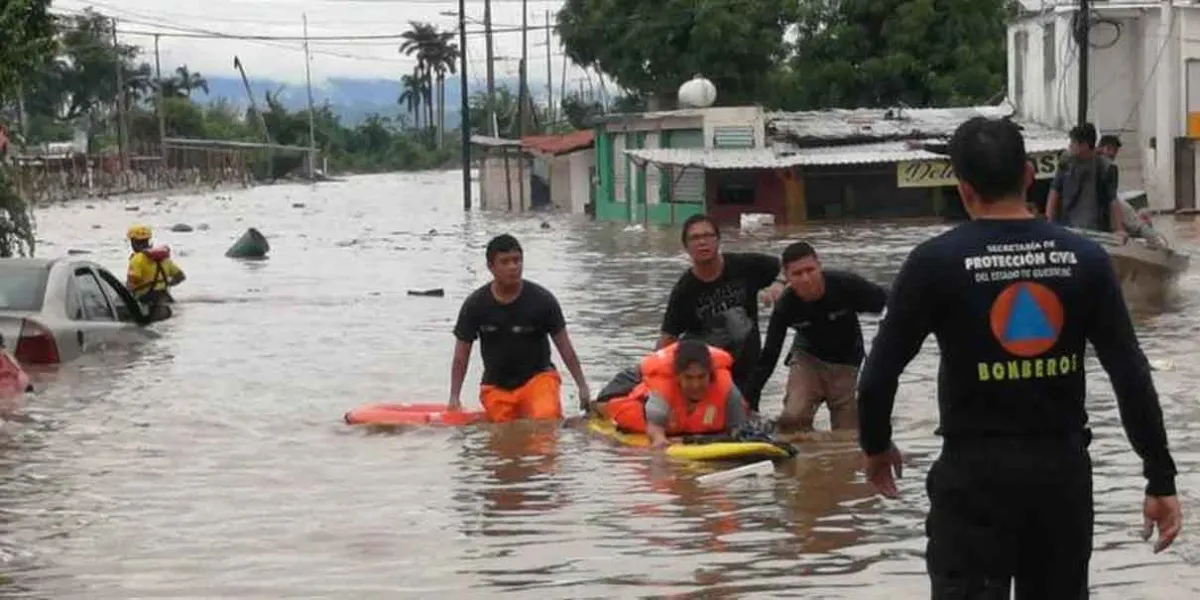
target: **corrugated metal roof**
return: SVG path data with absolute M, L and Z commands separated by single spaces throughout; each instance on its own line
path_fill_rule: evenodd
M 470 140 L 472 144 L 488 147 L 507 147 L 516 148 L 521 146 L 521 140 L 479 135 L 471 135 Z
M 842 109 L 795 112 L 772 112 L 765 116 L 768 134 L 777 139 L 800 145 L 819 145 L 823 142 L 855 140 L 864 143 L 875 141 L 892 141 L 912 139 L 948 138 L 958 126 L 968 119 L 978 116 L 993 118 L 1010 117 L 1013 113 L 1012 107 L 1005 105 L 938 108 Z M 1027 138 L 1059 133 L 1039 125 L 1022 123 Z
M 905 142 L 884 142 L 878 143 L 798 149 L 767 148 L 763 149 L 634 149 L 625 151 L 631 158 L 655 164 L 721 170 L 754 169 L 779 169 L 800 166 L 827 166 L 890 163 L 917 160 L 947 160 L 946 156 L 923 149 L 919 143 Z M 1059 152 L 1067 148 L 1067 137 L 1059 133 L 1059 139 L 1026 139 L 1026 148 L 1029 153 Z

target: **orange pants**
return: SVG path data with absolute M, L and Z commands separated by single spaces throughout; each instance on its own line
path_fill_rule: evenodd
M 645 410 L 646 394 L 635 392 L 629 395 L 612 399 L 602 405 L 600 412 L 615 423 L 619 430 L 630 433 L 646 433 L 647 429 Z
M 516 389 L 508 390 L 491 385 L 481 385 L 480 398 L 489 420 L 493 422 L 509 422 L 517 419 L 558 420 L 562 418 L 562 411 L 560 398 L 561 378 L 557 370 L 549 370 L 537 374 Z

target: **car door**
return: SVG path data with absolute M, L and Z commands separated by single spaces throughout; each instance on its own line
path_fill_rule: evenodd
M 103 292 L 114 310 L 115 315 L 119 325 L 118 330 L 119 338 L 123 341 L 135 341 L 141 339 L 159 337 L 155 332 L 145 327 L 150 320 L 144 312 L 140 303 L 132 296 L 121 282 L 110 272 L 101 267 L 93 267 L 93 271 Z
M 78 266 L 74 269 L 73 282 L 79 296 L 79 309 L 75 314 L 76 339 L 81 351 L 86 353 L 101 350 L 118 339 L 121 327 L 115 311 L 103 290 L 100 281 L 90 267 Z

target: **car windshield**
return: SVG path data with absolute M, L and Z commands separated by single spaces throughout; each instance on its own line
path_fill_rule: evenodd
M 0 262 L 0 310 L 21 311 L 40 311 L 43 305 L 45 288 L 49 270 L 43 267 L 34 267 L 22 265 L 6 265 Z

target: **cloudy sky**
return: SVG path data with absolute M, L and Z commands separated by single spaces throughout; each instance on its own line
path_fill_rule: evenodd
M 303 35 L 302 15 L 307 13 L 310 37 L 398 35 L 407 29 L 409 20 L 426 21 L 445 29 L 456 29 L 458 0 L 203 0 L 194 4 L 146 0 L 56 0 L 52 8 L 59 13 L 76 13 L 88 7 L 118 19 L 118 31 L 122 41 L 146 47 L 152 62 L 154 37 L 135 32 L 160 33 L 160 53 L 164 71 L 186 63 L 192 70 L 215 76 L 238 76 L 232 65 L 234 54 L 240 57 L 249 77 L 303 83 L 305 74 L 301 41 L 285 40 L 197 39 L 170 35 L 199 31 L 235 35 L 299 37 Z M 396 78 L 411 71 L 415 62 L 398 54 L 399 40 L 316 40 L 311 42 L 314 84 L 327 77 Z M 529 31 L 529 78 L 538 84 L 546 80 L 546 58 L 549 54 L 555 89 L 559 88 L 565 62 L 557 38 L 552 35 L 548 53 L 544 29 Z M 470 78 L 481 85 L 485 80 L 485 41 L 482 32 L 483 0 L 467 0 L 468 35 L 468 65 Z M 520 30 L 495 33 L 496 77 L 516 76 L 521 49 Z M 492 0 L 493 27 L 500 29 L 519 29 L 522 17 L 521 0 Z M 528 0 L 529 25 L 544 25 L 549 10 L 551 21 L 563 0 Z M 566 80 L 569 90 L 589 85 L 585 73 L 573 65 L 567 65 Z

